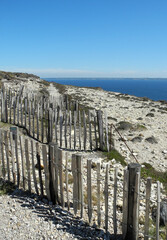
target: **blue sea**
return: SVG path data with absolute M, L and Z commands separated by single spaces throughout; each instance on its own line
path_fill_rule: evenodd
M 45 78 L 45 80 L 55 82 L 66 85 L 71 85 L 83 87 L 99 87 L 107 91 L 120 92 L 120 93 L 134 95 L 140 97 L 145 97 L 149 98 L 153 100 L 166 100 L 167 102 L 167 79 L 163 78 L 150 78 L 146 79 L 140 78 L 142 79 L 136 78 L 138 79 L 128 78 L 119 79 L 109 78 Z

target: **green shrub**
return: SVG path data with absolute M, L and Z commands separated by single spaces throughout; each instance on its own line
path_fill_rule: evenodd
M 153 181 L 154 182 L 158 181 L 162 183 L 163 183 L 163 184 L 165 188 L 166 193 L 167 191 L 167 171 L 165 172 L 161 172 L 154 169 L 151 165 L 151 164 L 145 162 L 142 164 L 146 167 L 141 168 L 141 177 L 145 179 L 147 179 L 147 177 L 151 177 Z
M 105 157 L 106 156 L 108 160 L 116 159 L 115 160 L 117 161 L 115 162 L 119 162 L 121 165 L 126 166 L 127 166 L 127 164 L 125 160 L 125 157 L 120 154 L 116 149 L 112 149 L 112 150 L 108 152 L 105 152 L 103 153 Z
M 5 181 L 2 179 L 0 179 L 0 195 L 8 194 L 13 192 L 15 189 L 16 188 L 14 184 L 10 182 L 6 181 Z

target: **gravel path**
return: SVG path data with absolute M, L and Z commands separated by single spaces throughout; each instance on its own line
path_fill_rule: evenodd
M 89 225 L 78 218 L 74 218 L 74 216 L 68 212 L 61 209 L 60 206 L 54 206 L 50 203 L 49 205 L 46 199 L 40 199 L 37 195 L 33 194 L 30 195 L 26 193 L 19 189 L 16 189 L 12 194 L 8 195 L 4 195 L 0 196 L 0 240 L 19 240 L 38 239 L 42 240 L 47 239 L 47 240 L 54 239 L 58 240 L 67 239 L 106 239 L 106 236 L 102 230 L 98 230 L 93 227 L 87 226 Z

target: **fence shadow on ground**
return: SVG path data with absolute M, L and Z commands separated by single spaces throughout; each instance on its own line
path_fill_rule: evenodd
M 52 221 L 55 226 L 57 230 L 72 234 L 74 238 L 79 239 L 101 239 L 122 240 L 122 235 L 119 235 L 115 236 L 109 233 L 107 235 L 104 230 L 100 229 L 99 229 L 95 226 L 90 226 L 89 224 L 78 217 L 76 217 L 71 213 L 70 212 L 63 209 L 58 205 L 47 204 L 47 199 L 43 198 L 43 199 L 35 194 L 31 194 L 27 191 L 22 191 L 24 190 L 15 188 L 17 189 L 12 192 L 8 194 L 13 198 L 19 203 L 20 203 L 21 207 L 26 208 L 32 209 L 33 212 L 37 214 L 38 217 L 42 217 L 45 221 Z

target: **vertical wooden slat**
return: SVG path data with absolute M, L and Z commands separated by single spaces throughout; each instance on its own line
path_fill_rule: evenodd
M 32 111 L 33 117 L 32 115 L 33 119 L 33 126 L 32 130 L 33 134 L 32 132 L 33 139 L 35 136 L 35 101 L 33 98 Z
M 67 109 L 65 112 L 65 127 L 64 132 L 65 144 L 65 148 L 67 148 Z
M 58 138 L 57 135 L 58 137 L 57 132 L 57 110 L 55 110 L 55 137 L 57 145 L 58 143 Z
M 66 188 L 66 192 L 67 204 L 68 212 L 70 208 L 69 196 L 69 194 L 68 190 L 69 192 L 68 185 L 68 154 L 67 151 L 65 157 L 66 155 L 66 167 L 65 176 Z
M 76 125 L 77 117 L 77 113 L 78 112 L 74 111 L 74 151 L 76 148 Z
M 56 178 L 55 174 L 55 170 L 56 166 L 54 161 L 55 159 L 54 144 L 50 144 L 49 148 L 50 146 L 50 160 L 51 168 L 52 182 L 54 194 L 53 193 L 54 197 L 54 202 L 56 202 L 55 192 L 57 191 L 57 187 L 55 179 Z
M 94 127 L 95 135 L 96 149 L 98 148 L 98 144 L 97 135 L 97 126 L 96 115 L 94 118 Z
M 25 128 L 27 128 L 27 98 L 26 97 L 24 101 L 24 105 L 25 119 Z
M 129 177 L 129 184 L 128 189 L 129 187 L 128 196 L 128 215 L 127 230 L 126 239 L 130 239 L 134 240 L 138 239 L 138 228 L 139 220 L 138 216 L 139 206 L 139 191 L 140 177 L 141 165 L 137 163 L 130 163 L 129 165 L 128 163 Z
M 100 144 L 100 148 L 102 151 L 104 147 L 103 138 L 103 126 L 102 111 L 100 110 L 98 111 L 97 112 L 97 117 L 98 125 L 99 139 Z
M 10 108 L 9 111 L 9 122 L 11 125 L 12 121 L 12 92 L 10 92 L 10 97 L 9 102 L 10 100 L 9 105 L 10 103 L 9 108 Z
M 123 191 L 123 213 L 122 226 L 122 230 L 123 238 L 124 240 L 127 232 L 127 226 L 128 210 L 128 194 L 129 178 L 129 172 L 126 168 L 124 171 Z
M 81 112 L 79 110 L 79 147 L 80 151 L 82 146 L 81 145 L 82 132 L 81 129 Z
M 13 134 L 14 133 L 10 132 L 10 139 L 11 153 L 12 167 L 13 182 L 15 185 L 16 183 L 16 176 L 15 165 L 14 154 L 13 139 Z
M 20 110 L 21 118 L 21 127 L 23 127 L 23 99 L 21 98 Z
M 73 181 L 73 207 L 75 216 L 77 214 L 78 204 L 77 199 L 78 201 L 78 189 L 77 174 L 77 169 L 76 160 L 76 156 L 74 153 L 72 156 L 72 165 Z
M 4 142 L 3 144 L 4 135 L 2 130 L 0 130 L 0 136 L 1 150 L 1 155 L 2 159 L 1 157 L 2 161 L 2 174 L 4 179 L 5 179 L 6 173 L 5 163 L 4 154 Z
M 19 101 L 19 96 L 17 99 L 17 124 L 19 127 L 19 104 L 20 106 Z
M 28 139 L 25 139 L 25 153 L 26 161 L 26 165 L 28 176 L 28 189 L 30 193 L 31 191 L 31 178 L 30 167 L 29 152 Z
M 107 151 L 109 151 L 109 147 L 108 134 L 108 122 L 107 111 L 105 111 L 105 123 L 106 137 L 106 147 Z
M 62 155 L 63 153 L 61 149 L 59 149 L 58 151 L 58 155 L 59 159 L 58 157 L 59 163 L 58 161 L 59 169 L 59 174 L 60 188 L 60 197 L 61 205 L 64 209 L 64 188 L 63 184 L 64 186 L 63 182 L 64 184 L 63 177 L 63 164 L 62 166 L 63 162 L 63 157 Z
M 72 128 L 71 123 L 72 123 L 71 114 L 71 109 L 69 112 L 69 140 L 70 150 L 71 148 L 71 132 Z
M 159 237 L 159 229 L 160 215 L 160 183 L 161 182 L 157 181 L 157 205 L 156 220 L 156 240 L 157 240 L 161 239 Z
M 91 173 L 91 166 L 92 162 L 91 160 L 87 160 L 87 193 L 88 209 L 88 213 L 89 223 L 91 223 L 92 215 L 92 188 Z
M 20 164 L 18 154 L 18 135 L 16 134 L 14 134 L 15 144 L 15 154 L 16 158 L 17 170 L 17 185 L 19 188 L 20 180 Z
M 137 172 L 136 175 L 135 187 L 134 191 L 135 189 L 134 198 L 134 209 L 133 224 L 133 230 L 135 234 L 135 239 L 138 240 L 139 226 L 139 208 L 140 192 L 140 172 Z
M 5 121 L 7 124 L 8 120 L 8 114 L 7 101 L 7 97 L 5 93 Z
M 39 140 L 39 102 L 37 105 L 37 117 L 36 121 L 37 127 L 37 140 Z
M 34 154 L 34 144 L 32 139 L 31 141 L 31 150 L 32 164 L 32 169 L 34 184 L 35 190 L 37 194 L 38 196 L 39 194 L 37 182 L 36 174 L 35 169 Z
M 13 107 L 13 123 L 15 126 L 16 122 L 16 118 L 15 120 L 16 116 L 16 100 L 14 100 Z
M 55 145 L 54 148 L 54 158 L 55 172 L 55 197 L 56 203 L 60 203 L 58 191 L 58 184 L 59 170 L 59 160 L 58 160 L 59 158 L 58 145 Z
M 42 96 L 41 107 L 41 141 L 43 144 L 44 134 L 44 123 L 43 118 L 44 104 L 44 99 Z
M 42 149 L 43 159 L 45 174 L 45 185 L 47 197 L 50 202 L 51 200 L 51 199 L 49 187 L 49 176 L 48 161 L 47 154 L 46 145 L 42 145 Z
M 42 178 L 41 165 L 41 161 L 40 156 L 39 145 L 37 141 L 36 144 L 36 154 L 37 160 L 38 170 L 39 176 L 40 188 L 41 194 L 43 197 L 43 185 Z
M 91 120 L 91 114 L 89 109 L 88 114 L 89 128 L 89 138 L 90 146 L 90 150 L 92 150 L 92 133 Z
M 31 136 L 31 101 L 29 99 L 29 105 L 28 114 L 29 128 L 29 133 Z
M 117 217 L 116 212 L 116 208 L 117 194 L 117 187 L 118 173 L 118 168 L 115 168 L 114 184 L 114 193 L 113 208 L 113 218 L 114 232 L 115 237 L 117 234 L 117 220 L 116 215 Z
M 87 135 L 86 122 L 85 111 L 83 111 L 83 120 L 84 134 L 84 150 L 86 150 L 86 145 Z
M 23 187 L 25 191 L 26 178 L 25 180 L 26 177 L 25 166 L 25 165 L 23 149 L 24 149 L 23 143 L 22 136 L 19 136 L 20 144 L 20 148 L 21 158 L 22 172 Z M 12 132 L 11 135 L 11 143 L 13 141 L 12 136 Z
M 77 173 L 78 190 L 78 209 L 82 210 L 81 211 L 81 219 L 83 216 L 83 208 L 84 210 L 83 205 L 83 176 L 82 161 L 82 156 L 79 154 L 77 154 L 76 157 Z
M 149 236 L 149 212 L 150 204 L 151 188 L 152 180 L 151 178 L 147 178 L 146 191 L 146 204 L 145 219 L 144 234 L 144 240 L 148 240 L 149 239 L 148 234 Z
M 97 209 L 98 221 L 98 225 L 100 228 L 101 224 L 101 213 L 100 204 L 101 200 L 100 191 L 100 181 L 101 183 L 100 177 L 100 173 L 101 165 L 99 161 L 97 164 Z
M 62 131 L 63 127 L 62 129 L 63 123 L 63 116 L 60 116 L 60 147 L 62 147 Z
M 108 164 L 106 164 L 106 168 L 105 179 L 105 228 L 107 234 L 108 231 Z
M 4 120 L 4 97 L 3 90 L 2 88 L 1 95 L 1 122 L 5 121 Z
M 9 151 L 8 136 L 8 132 L 6 131 L 4 131 L 5 145 L 6 158 L 7 164 L 7 171 L 8 181 L 12 180 L 10 178 L 10 168 L 9 155 Z

